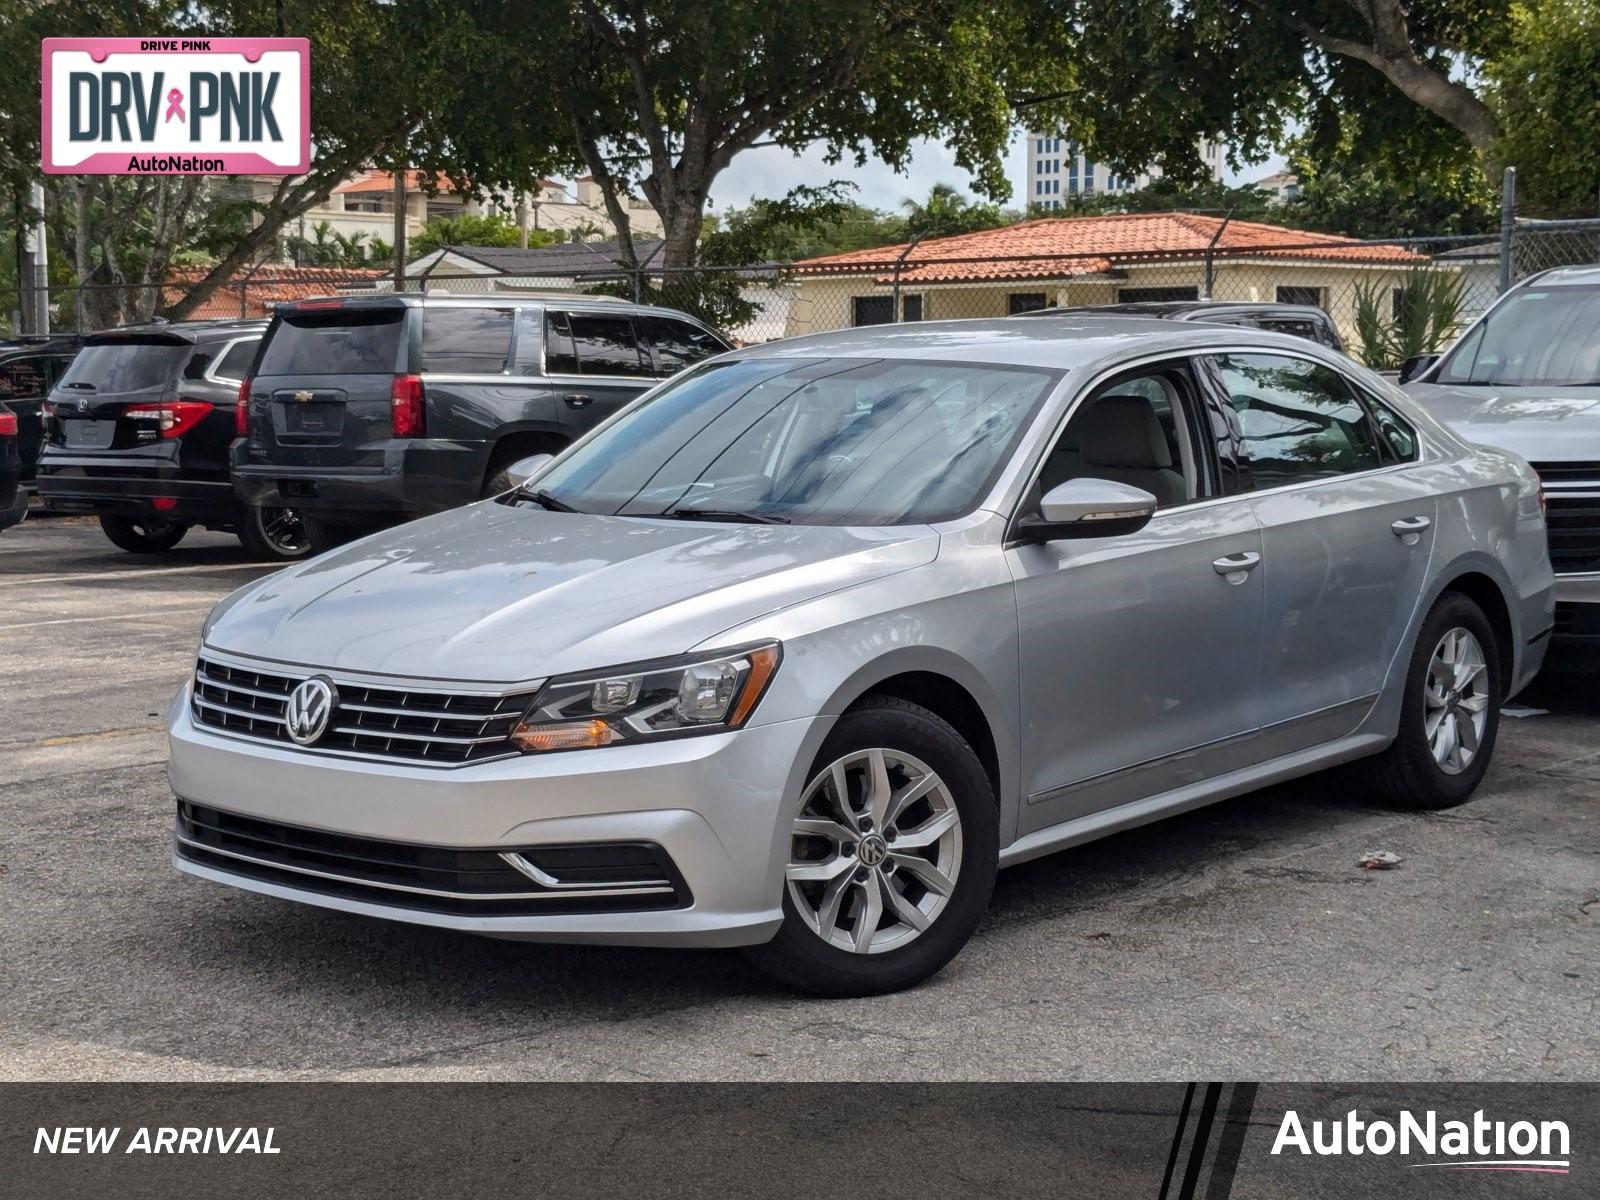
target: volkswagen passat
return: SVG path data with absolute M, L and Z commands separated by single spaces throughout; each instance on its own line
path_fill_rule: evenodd
M 1375 376 L 1302 339 L 1240 329 L 1088 316 L 895 326 L 802 338 L 724 355 L 661 385 L 503 495 L 383 533 L 258 581 L 222 601 L 205 623 L 198 667 L 169 712 L 179 869 L 257 892 L 351 912 L 501 936 L 589 942 L 748 946 L 762 965 L 792 984 L 833 995 L 885 991 L 923 980 L 954 956 L 982 918 L 997 868 L 1321 768 L 1358 761 L 1370 789 L 1401 804 L 1436 809 L 1466 800 L 1489 766 L 1501 702 L 1537 671 L 1551 624 L 1552 586 L 1537 479 L 1515 455 L 1468 446 Z

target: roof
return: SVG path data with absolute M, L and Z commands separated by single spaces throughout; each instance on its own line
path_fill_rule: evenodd
M 728 358 L 787 358 L 800 359 L 869 357 L 998 364 L 1072 371 L 1122 354 L 1177 353 L 1218 345 L 1221 338 L 1229 345 L 1260 343 L 1264 348 L 1292 348 L 1302 355 L 1318 346 L 1302 338 L 1243 327 L 1086 313 L 1064 313 L 1055 321 L 1022 321 L 1013 317 L 875 325 L 787 338 L 733 352 Z
M 1393 245 L 1375 245 L 1344 237 L 1192 213 L 1166 212 L 1066 218 L 1041 218 L 994 229 L 920 242 L 910 251 L 899 277 L 902 282 L 968 282 L 1103 274 L 1133 262 L 1202 260 L 1215 238 L 1217 254 L 1229 257 L 1263 257 L 1363 265 L 1409 265 L 1427 262 L 1426 257 Z M 874 274 L 883 282 L 893 278 L 892 264 L 908 247 L 902 244 L 806 259 L 796 265 L 797 269 L 811 274 Z
M 197 319 L 235 318 L 262 319 L 270 316 L 279 303 L 328 295 L 343 287 L 364 283 L 386 274 L 376 269 L 301 267 L 274 264 L 243 270 L 218 287 L 190 316 Z M 208 267 L 181 267 L 170 270 L 162 301 L 165 306 L 177 303 L 189 288 L 210 273 Z
M 597 275 L 614 276 L 622 263 L 620 243 L 613 241 L 568 242 L 539 247 L 446 246 L 440 250 L 487 267 L 495 274 L 521 276 L 553 276 L 567 278 Z M 633 245 L 635 254 L 640 264 L 649 265 L 665 244 L 661 239 L 635 239 Z M 409 264 L 409 275 L 416 264 Z
M 332 192 L 339 194 L 391 193 L 394 189 L 394 172 L 368 169 L 355 178 L 335 187 Z M 421 191 L 428 173 L 419 170 L 406 170 L 406 191 Z M 434 186 L 437 191 L 450 192 L 454 190 L 449 178 L 441 171 L 433 175 Z

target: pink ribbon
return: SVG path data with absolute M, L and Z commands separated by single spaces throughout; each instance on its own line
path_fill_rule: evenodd
M 169 104 L 164 121 L 169 122 L 175 117 L 181 121 L 187 119 L 182 106 L 183 92 L 177 88 L 173 88 L 168 95 Z

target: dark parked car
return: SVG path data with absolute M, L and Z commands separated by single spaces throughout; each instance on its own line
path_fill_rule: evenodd
M 19 448 L 18 421 L 14 412 L 4 404 L 0 404 L 0 531 L 20 522 L 26 516 L 28 497 L 22 486 L 22 462 Z
M 1030 317 L 1053 316 L 1071 313 L 1086 313 L 1148 317 L 1181 321 L 1199 321 L 1256 328 L 1299 336 L 1342 352 L 1344 347 L 1333 321 L 1324 310 L 1316 306 L 1262 302 L 1197 301 L 1171 301 L 1167 302 L 1132 302 L 1109 305 L 1035 310 L 1017 315 Z
M 594 296 L 496 296 L 393 295 L 304 301 L 281 307 L 266 335 L 248 387 L 249 407 L 233 450 L 234 484 L 250 506 L 298 506 L 317 537 L 333 528 L 372 528 L 453 507 L 509 488 L 511 464 L 534 454 L 555 453 L 650 387 L 694 362 L 731 348 L 722 336 L 683 313 Z
M 229 479 L 229 446 L 235 434 L 235 412 L 242 383 L 267 324 L 260 320 L 155 323 L 92 334 L 53 391 L 46 412 L 46 444 L 38 468 L 38 489 L 50 511 L 96 513 L 107 536 L 120 548 L 137 553 L 161 552 L 176 545 L 192 525 L 235 532 L 250 551 L 270 559 L 295 559 L 309 552 L 310 540 L 296 513 L 281 506 L 251 512 L 238 501 Z
M 78 335 L 28 336 L 0 342 L 0 402 L 11 410 L 17 421 L 17 447 L 20 458 L 23 483 L 31 488 L 43 440 L 43 407 L 50 391 L 65 372 L 82 343 Z

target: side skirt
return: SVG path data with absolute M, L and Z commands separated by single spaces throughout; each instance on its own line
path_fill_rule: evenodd
M 1393 741 L 1392 734 L 1357 733 L 1330 743 L 1300 751 L 1150 797 L 1089 814 L 1029 834 L 1006 847 L 999 856 L 1000 867 L 1006 867 L 1239 795 L 1376 753 Z

